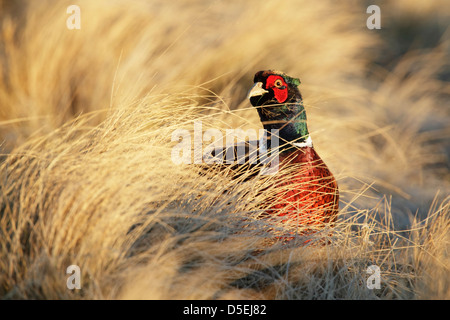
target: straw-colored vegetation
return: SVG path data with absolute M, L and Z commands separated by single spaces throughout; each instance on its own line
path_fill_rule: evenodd
M 447 1 L 418 2 L 413 5 L 408 1 L 382 1 L 382 30 L 366 29 L 366 8 L 358 1 L 197 1 L 77 1 L 81 9 L 81 30 L 66 29 L 67 9 L 71 1 L 4 1 L 0 2 L 0 292 L 1 298 L 76 299 L 244 299 L 385 299 L 450 299 L 449 254 L 450 230 L 449 118 L 449 9 Z M 339 217 L 328 246 L 298 239 L 285 246 L 273 237 L 284 230 L 284 224 L 260 218 L 260 206 L 273 192 L 269 177 L 244 181 L 210 173 L 200 175 L 196 165 L 176 165 L 171 161 L 172 133 L 181 127 L 192 131 L 194 121 L 202 121 L 203 128 L 261 128 L 257 113 L 245 98 L 255 72 L 264 69 L 277 69 L 300 78 L 311 134 L 316 149 L 338 179 L 341 198 Z M 77 264 L 81 270 L 82 290 L 68 290 L 66 267 Z M 369 265 L 377 265 L 381 272 L 381 289 L 369 289 L 366 285 Z

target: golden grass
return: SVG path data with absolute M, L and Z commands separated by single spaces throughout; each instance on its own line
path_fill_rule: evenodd
M 82 12 L 82 30 L 72 31 L 65 29 L 67 1 L 25 1 L 26 9 L 12 8 L 1 16 L 0 76 L 0 134 L 4 156 L 0 166 L 0 296 L 4 298 L 75 299 L 393 299 L 449 299 L 449 174 L 445 148 L 449 138 L 447 100 L 450 86 L 440 74 L 448 68 L 448 43 L 442 40 L 435 47 L 408 53 L 389 71 L 371 64 L 383 42 L 383 34 L 365 29 L 365 7 L 325 1 L 314 5 L 306 1 L 225 3 L 221 2 L 135 2 L 79 1 Z M 288 246 L 272 241 L 273 235 L 285 229 L 281 223 L 259 219 L 261 212 L 259 205 L 273 193 L 265 179 L 231 181 L 224 176 L 199 175 L 197 166 L 173 164 L 170 157 L 172 131 L 181 128 L 192 130 L 194 121 L 202 120 L 203 128 L 260 128 L 259 118 L 244 96 L 256 71 L 268 68 L 279 69 L 301 78 L 311 135 L 317 150 L 338 180 L 341 197 L 340 214 L 329 245 L 301 245 L 303 238 Z M 82 290 L 68 290 L 66 267 L 79 264 L 82 274 Z M 373 263 L 381 268 L 381 289 L 368 290 L 366 268 Z

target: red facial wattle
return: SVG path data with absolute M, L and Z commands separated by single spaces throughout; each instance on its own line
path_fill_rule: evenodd
M 276 99 L 279 103 L 284 103 L 286 100 L 288 96 L 288 87 L 286 83 L 282 77 L 280 76 L 275 75 L 271 75 L 267 78 L 266 85 L 266 89 L 272 89 L 274 93 L 274 95 Z

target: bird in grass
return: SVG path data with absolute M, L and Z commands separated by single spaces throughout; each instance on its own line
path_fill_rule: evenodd
M 257 72 L 254 77 L 254 84 L 248 95 L 250 102 L 257 110 L 264 129 L 268 132 L 278 131 L 279 139 L 279 160 L 281 177 L 275 180 L 277 193 L 273 200 L 274 205 L 268 208 L 268 213 L 286 217 L 285 222 L 303 226 L 320 227 L 327 223 L 335 222 L 338 210 L 339 194 L 337 183 L 332 173 L 315 150 L 308 130 L 306 114 L 301 93 L 298 88 L 300 80 L 278 71 L 267 70 Z M 286 170 L 286 177 L 281 173 Z
M 267 70 L 257 72 L 254 77 L 254 84 L 248 94 L 248 98 L 257 111 L 267 135 L 266 147 L 272 156 L 276 153 L 278 160 L 278 166 L 272 180 L 275 193 L 268 196 L 264 204 L 266 216 L 282 217 L 282 221 L 297 230 L 302 230 L 301 234 L 306 234 L 310 231 L 319 229 L 330 223 L 334 223 L 338 214 L 339 196 L 338 185 L 333 175 L 315 150 L 308 130 L 306 114 L 301 93 L 298 88 L 301 80 L 289 76 L 279 71 Z M 211 154 L 214 157 L 222 156 L 229 152 L 229 146 L 221 150 L 213 150 Z M 246 148 L 247 155 L 251 153 L 251 143 L 246 143 Z M 254 166 L 248 164 L 247 168 Z

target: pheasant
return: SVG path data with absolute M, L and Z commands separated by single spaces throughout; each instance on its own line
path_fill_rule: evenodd
M 315 150 L 308 130 L 306 115 L 301 94 L 298 88 L 300 80 L 289 76 L 279 71 L 267 70 L 257 72 L 254 77 L 254 84 L 248 94 L 248 98 L 251 104 L 256 108 L 267 135 L 267 149 L 271 151 L 272 156 L 277 151 L 278 159 L 278 169 L 273 178 L 275 194 L 268 197 L 265 203 L 265 216 L 276 216 L 295 230 L 303 230 L 294 233 L 308 234 L 312 231 L 323 228 L 326 224 L 335 222 L 338 210 L 339 200 L 338 185 L 333 175 Z M 227 153 L 227 148 L 213 150 L 211 154 L 214 158 Z M 251 144 L 246 143 L 247 152 L 250 153 Z M 278 141 L 278 146 L 274 146 L 274 141 Z

